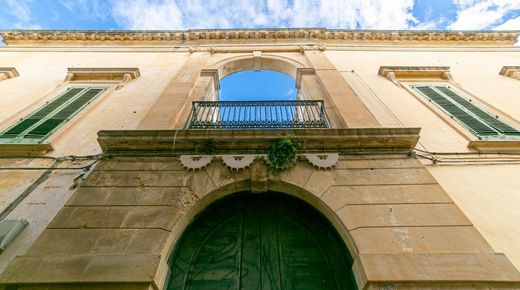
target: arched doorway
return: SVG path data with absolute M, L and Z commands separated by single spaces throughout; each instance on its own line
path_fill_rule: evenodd
M 321 214 L 305 203 L 293 197 L 277 193 L 256 194 L 246 193 L 239 193 L 223 199 L 210 206 L 188 227 L 178 243 L 169 262 L 171 273 L 167 289 L 348 289 L 356 289 L 351 267 L 352 259 L 347 249 L 333 228 Z

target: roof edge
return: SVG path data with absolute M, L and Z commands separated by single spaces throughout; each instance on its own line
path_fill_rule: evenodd
M 188 44 L 209 43 L 213 42 L 226 43 L 246 42 L 250 43 L 275 40 L 298 41 L 310 41 L 335 42 L 343 44 L 354 43 L 387 43 L 408 45 L 418 43 L 428 45 L 459 44 L 471 46 L 478 45 L 501 46 L 513 46 L 519 37 L 520 31 L 509 30 L 505 31 L 473 30 L 461 31 L 433 30 L 359 30 L 315 28 L 273 28 L 269 29 L 201 29 L 179 30 L 0 30 L 0 34 L 7 45 L 24 45 L 57 44 L 63 45 L 102 44 L 140 45 L 145 44 Z

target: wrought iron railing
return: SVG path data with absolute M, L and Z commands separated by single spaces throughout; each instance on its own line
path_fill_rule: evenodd
M 192 129 L 270 129 L 293 128 L 326 128 L 330 127 L 324 106 L 323 101 L 317 100 L 299 100 L 297 101 L 199 101 L 193 102 L 192 110 L 190 118 L 187 124 L 187 128 Z

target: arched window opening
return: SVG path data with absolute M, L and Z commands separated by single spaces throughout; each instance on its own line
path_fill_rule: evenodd
M 296 87 L 296 82 L 294 78 L 278 71 L 266 70 L 254 71 L 250 69 L 229 74 L 220 81 L 219 100 L 194 102 L 188 126 L 189 129 L 269 129 L 322 128 L 330 127 L 323 103 L 319 100 L 304 100 L 302 94 Z
M 357 289 L 352 269 L 353 260 L 342 240 L 327 219 L 305 202 L 281 193 L 253 194 L 249 192 L 243 192 L 223 199 L 213 204 L 201 214 L 197 218 L 186 230 L 177 244 L 169 262 L 171 272 L 167 289 L 307 289 L 348 290 Z
M 265 70 L 255 71 L 249 70 L 234 73 L 227 76 L 220 81 L 220 90 L 219 95 L 220 101 L 292 101 L 297 99 L 297 92 L 294 79 L 292 77 L 280 72 L 269 70 Z

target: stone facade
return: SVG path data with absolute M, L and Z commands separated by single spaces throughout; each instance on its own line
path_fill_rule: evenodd
M 0 66 L 16 68 L 18 76 L 0 81 L 0 93 L 13 95 L 14 101 L 0 100 L 0 131 L 47 101 L 59 90 L 75 84 L 104 84 L 110 87 L 107 92 L 42 144 L 0 144 L 0 178 L 2 218 L 25 218 L 31 223 L 0 256 L 0 284 L 9 289 L 164 289 L 169 273 L 167 262 L 184 230 L 207 206 L 224 197 L 240 191 L 284 193 L 302 199 L 322 213 L 340 235 L 354 259 L 353 271 L 359 289 L 520 289 L 517 198 L 520 141 L 482 141 L 408 89 L 412 82 L 445 82 L 457 87 L 520 129 L 519 99 L 514 96 L 520 85 L 515 78 L 498 75 L 502 67 L 515 67 L 520 50 L 511 47 L 519 34 L 508 32 L 407 32 L 304 30 L 255 31 L 91 32 L 15 31 L 2 33 L 8 47 L 0 47 Z M 294 76 L 304 99 L 323 100 L 333 128 L 290 130 L 184 130 L 193 100 L 218 100 L 219 80 L 233 72 L 249 69 L 272 69 Z M 263 158 L 257 158 L 248 168 L 232 170 L 216 158 L 207 167 L 188 171 L 180 161 L 181 155 L 202 154 L 204 145 L 211 141 L 214 156 L 230 154 L 263 156 L 268 146 L 283 134 L 292 134 L 302 145 L 302 153 L 339 153 L 339 159 L 332 169 L 318 169 L 302 158 L 289 170 L 271 174 Z M 486 85 L 478 77 L 487 79 Z

